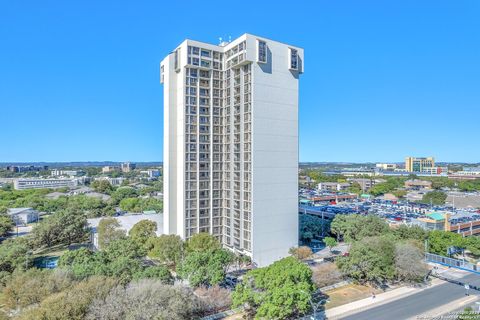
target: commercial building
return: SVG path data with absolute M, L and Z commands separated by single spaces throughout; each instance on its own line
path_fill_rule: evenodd
M 215 45 L 187 39 L 162 61 L 160 79 L 164 86 L 164 202 L 164 226 L 166 233 L 177 234 L 186 239 L 199 232 L 208 232 L 217 237 L 225 247 L 250 256 L 258 266 L 263 266 L 288 255 L 288 249 L 298 244 L 298 189 L 298 86 L 299 76 L 303 71 L 303 49 L 249 34 L 245 34 L 232 42 Z
M 466 212 L 461 212 L 454 214 L 446 212 L 432 212 L 426 214 L 425 217 L 416 219 L 413 223 L 427 230 L 440 230 L 452 232 L 460 234 L 464 237 L 469 236 L 476 236 L 480 235 L 480 215 Z
M 421 188 L 431 189 L 432 185 L 432 182 L 423 180 L 414 179 L 412 180 L 406 180 L 404 184 L 405 188 L 410 189 L 423 189 Z
M 61 170 L 55 169 L 51 171 L 51 176 L 78 176 L 81 172 L 77 170 Z
M 347 181 L 349 181 L 351 183 L 358 183 L 364 192 L 368 190 L 372 187 L 377 183 L 385 182 L 386 181 L 382 179 L 378 179 L 358 178 L 348 178 Z
M 121 171 L 125 173 L 128 173 L 132 171 L 136 168 L 136 164 L 128 162 L 126 162 L 121 164 Z
M 397 164 L 391 163 L 377 163 L 376 166 L 377 169 L 384 171 L 395 171 L 393 170 L 397 169 Z
M 461 171 L 459 171 L 449 175 L 449 178 L 455 179 L 470 180 L 476 179 L 480 179 L 480 167 L 466 167 Z
M 106 173 L 113 172 L 118 170 L 118 168 L 113 166 L 104 166 L 102 169 L 102 173 Z
M 16 179 L 14 182 L 14 187 L 16 190 L 33 189 L 49 189 L 62 188 L 66 187 L 71 188 L 78 186 L 79 182 L 77 179 L 60 179 L 62 178 L 54 179 L 26 178 Z
M 112 186 L 121 186 L 122 184 L 125 180 L 125 178 L 121 177 L 114 178 L 110 177 L 98 177 L 93 180 L 105 180 L 109 182 Z
M 405 169 L 409 172 L 425 172 L 430 169 L 435 167 L 435 161 L 433 157 L 424 157 L 420 158 L 414 157 L 406 157 L 405 160 Z
M 350 183 L 346 183 L 326 182 L 322 182 L 317 185 L 317 189 L 320 191 L 342 191 L 347 189 L 350 187 Z

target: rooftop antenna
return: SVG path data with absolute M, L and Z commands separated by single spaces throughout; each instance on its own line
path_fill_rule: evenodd
M 229 41 L 228 41 L 230 44 L 231 40 L 231 36 L 229 36 Z
M 223 40 L 222 37 L 219 37 L 219 44 L 222 44 L 223 41 L 221 40 Z

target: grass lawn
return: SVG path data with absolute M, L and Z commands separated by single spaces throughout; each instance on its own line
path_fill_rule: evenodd
M 48 247 L 34 253 L 34 257 L 52 256 L 56 256 L 58 257 L 62 255 L 69 250 L 67 245 L 58 245 L 56 246 Z
M 326 309 L 330 309 L 341 305 L 349 303 L 354 301 L 363 299 L 371 296 L 373 291 L 376 294 L 384 292 L 380 289 L 377 289 L 367 286 L 352 284 L 349 285 L 345 286 L 325 292 L 329 297 L 329 302 L 325 305 Z

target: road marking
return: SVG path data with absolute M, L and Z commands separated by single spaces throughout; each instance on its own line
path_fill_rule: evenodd
M 430 319 L 434 319 L 447 314 L 456 310 L 460 307 L 473 302 L 479 299 L 479 296 L 466 296 L 448 303 L 436 308 L 430 310 L 426 312 L 407 319 L 407 320 Z
M 435 278 L 433 278 L 430 284 L 422 288 L 408 286 L 400 287 L 384 293 L 378 294 L 374 300 L 370 297 L 359 300 L 330 309 L 327 309 L 325 313 L 328 319 L 334 320 L 343 318 L 373 308 L 399 300 L 434 287 L 438 285 L 446 283 L 445 281 Z

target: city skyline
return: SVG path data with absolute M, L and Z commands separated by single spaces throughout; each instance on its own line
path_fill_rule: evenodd
M 255 3 L 257 9 L 243 13 L 244 22 L 220 28 L 213 22 L 197 27 L 196 16 L 211 20 L 223 11 L 236 10 L 231 4 L 188 10 L 188 4 L 158 4 L 147 2 L 140 5 L 94 3 L 78 5 L 55 2 L 44 4 L 32 2 L 27 7 L 14 3 L 3 4 L 0 13 L 0 34 L 4 40 L 0 46 L 0 67 L 4 76 L 0 79 L 0 106 L 2 116 L 2 136 L 4 143 L 0 151 L 0 162 L 127 161 L 162 161 L 163 97 L 158 75 L 160 60 L 186 37 L 217 45 L 219 37 L 233 39 L 246 32 L 284 41 L 304 48 L 308 53 L 306 66 L 309 71 L 301 80 L 299 111 L 300 162 L 401 162 L 406 155 L 433 156 L 441 162 L 479 162 L 476 119 L 480 116 L 480 96 L 476 89 L 480 86 L 478 57 L 480 45 L 476 38 L 480 27 L 477 19 L 480 5 L 473 1 L 451 3 L 438 1 L 390 3 L 372 1 L 360 4 L 350 1 L 346 3 L 309 3 L 302 6 L 301 19 L 296 19 L 288 6 L 271 7 L 267 4 Z M 265 13 L 276 19 L 262 19 Z M 163 28 L 169 24 L 176 28 Z

